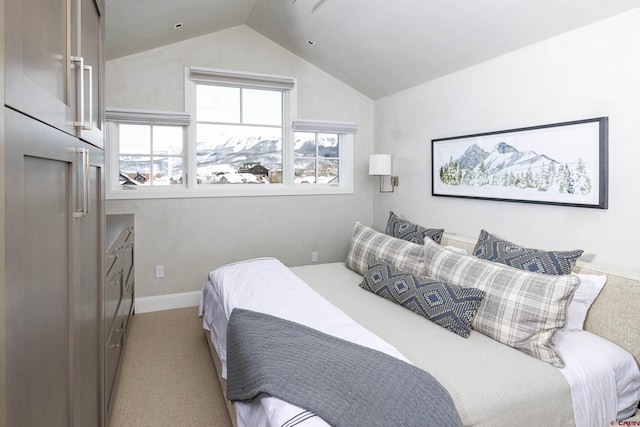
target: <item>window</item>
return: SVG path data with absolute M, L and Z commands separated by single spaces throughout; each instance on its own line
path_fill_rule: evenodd
M 294 182 L 297 184 L 319 183 L 324 184 L 339 184 L 340 158 L 339 134 L 335 133 L 326 133 L 296 132 L 294 135 Z
M 181 112 L 164 112 L 140 110 L 106 109 L 108 154 L 107 165 L 108 196 L 113 197 L 120 193 L 153 188 L 157 194 L 158 189 L 174 191 L 185 188 L 187 141 L 186 134 L 191 115 Z
M 287 76 L 267 75 L 191 67 L 185 68 L 185 109 L 194 113 L 195 123 L 190 134 L 196 153 L 197 187 L 210 189 L 218 195 L 315 194 L 350 193 L 353 189 L 353 135 L 356 130 L 355 123 L 335 122 L 293 119 L 295 112 L 295 79 Z
M 241 85 L 235 86 L 227 86 L 196 83 L 196 148 L 197 158 L 196 165 L 197 183 L 201 185 L 218 184 L 282 184 L 284 123 L 283 112 L 283 90 L 246 88 Z
M 293 119 L 295 111 L 295 79 L 291 77 L 185 67 L 185 112 L 172 112 L 107 109 L 107 161 L 108 199 L 159 198 L 316 194 L 347 194 L 353 192 L 353 144 L 356 123 Z
M 174 126 L 147 124 L 123 124 L 118 125 L 118 146 L 119 156 L 118 161 L 120 185 L 184 185 L 183 168 L 183 156 L 184 148 L 183 127 Z

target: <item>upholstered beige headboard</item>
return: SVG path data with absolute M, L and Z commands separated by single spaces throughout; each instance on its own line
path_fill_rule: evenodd
M 607 275 L 607 282 L 588 312 L 585 324 L 585 329 L 602 337 L 620 346 L 630 352 L 640 366 L 640 334 L 638 330 L 640 323 L 640 277 L 629 277 L 604 267 L 586 262 L 579 261 L 574 269 L 574 273 Z M 465 249 L 472 254 L 476 240 L 445 233 L 442 240 L 441 244 L 454 246 Z

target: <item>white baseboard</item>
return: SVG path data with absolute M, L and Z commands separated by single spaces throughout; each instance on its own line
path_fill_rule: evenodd
M 190 307 L 199 305 L 201 292 L 199 291 L 192 292 L 188 292 L 146 297 L 135 298 L 135 313 L 143 313 L 167 310 L 178 308 Z

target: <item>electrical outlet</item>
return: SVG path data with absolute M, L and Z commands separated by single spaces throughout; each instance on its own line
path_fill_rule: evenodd
M 164 277 L 164 266 L 162 265 L 159 265 L 155 266 L 155 276 L 156 278 L 160 278 Z
M 312 251 L 311 256 L 311 261 L 315 263 L 318 262 L 318 252 L 316 251 Z

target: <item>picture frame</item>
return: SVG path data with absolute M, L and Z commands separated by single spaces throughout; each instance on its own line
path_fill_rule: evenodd
M 588 119 L 445 138 L 431 139 L 432 175 L 432 196 L 438 196 L 593 208 L 608 209 L 608 117 Z

